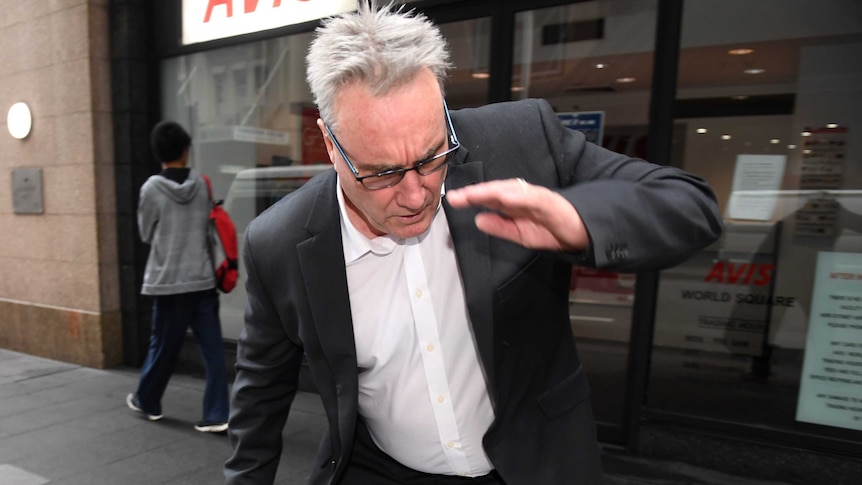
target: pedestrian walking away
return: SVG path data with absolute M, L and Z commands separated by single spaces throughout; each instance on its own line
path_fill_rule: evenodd
M 183 127 L 172 121 L 162 121 L 151 132 L 151 147 L 162 167 L 161 172 L 150 177 L 141 187 L 137 215 L 137 221 L 141 239 L 150 246 L 141 293 L 153 297 L 152 323 L 149 347 L 136 391 L 126 397 L 128 407 L 153 422 L 163 418 L 161 401 L 178 359 L 187 331 L 191 329 L 199 345 L 204 362 L 206 381 L 202 407 L 202 418 L 194 427 L 201 432 L 223 432 L 227 430 L 228 406 L 227 370 L 224 358 L 219 309 L 219 300 L 209 247 L 209 215 L 211 203 L 205 181 L 195 169 L 187 167 L 191 146 L 191 138 Z

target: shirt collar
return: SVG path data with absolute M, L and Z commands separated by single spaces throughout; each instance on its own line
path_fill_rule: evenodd
M 342 235 L 345 264 L 349 265 L 369 252 L 383 256 L 390 254 L 398 244 L 403 244 L 405 240 L 389 235 L 380 236 L 370 239 L 361 233 L 355 227 L 347 215 L 345 199 L 341 187 L 341 177 L 337 174 L 336 192 L 339 209 L 339 214 L 342 230 Z M 437 207 L 435 216 L 439 213 L 442 202 L 442 197 L 445 193 L 445 183 L 441 187 L 441 197 Z M 418 237 L 421 241 L 425 234 Z
M 398 242 L 397 239 L 389 235 L 380 236 L 370 239 L 358 231 L 349 219 L 347 215 L 345 200 L 341 187 L 341 181 L 339 176 L 336 187 L 337 197 L 339 208 L 339 214 L 342 228 L 345 264 L 350 264 L 369 252 L 380 255 L 388 255 L 393 251 Z

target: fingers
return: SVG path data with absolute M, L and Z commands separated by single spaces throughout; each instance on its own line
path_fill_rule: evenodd
M 521 236 L 516 224 L 510 219 L 506 218 L 494 213 L 479 213 L 475 219 L 475 223 L 478 229 L 492 236 L 513 241 L 517 243 L 521 243 Z
M 446 199 L 453 208 L 462 208 L 470 206 L 480 206 L 490 210 L 476 215 L 476 225 L 482 231 L 490 235 L 515 242 L 525 247 L 558 250 L 577 250 L 586 248 L 589 243 L 589 236 L 577 210 L 571 203 L 560 195 L 544 187 L 530 184 L 520 178 L 514 178 L 487 182 L 447 191 Z
M 530 201 L 530 197 L 533 187 L 521 178 L 491 181 L 468 186 L 446 192 L 446 200 L 454 207 L 459 208 L 476 205 L 499 210 L 516 207 L 525 207 Z

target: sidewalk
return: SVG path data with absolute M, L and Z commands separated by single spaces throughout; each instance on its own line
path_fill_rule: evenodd
M 0 485 L 124 485 L 147 484 L 185 485 L 222 483 L 222 466 L 231 451 L 226 435 L 196 432 L 192 427 L 199 418 L 203 389 L 203 379 L 178 373 L 172 379 L 163 402 L 164 419 L 155 423 L 142 419 L 126 407 L 125 396 L 137 386 L 138 369 L 128 368 L 98 370 L 40 358 L 0 349 Z M 698 485 L 782 485 L 777 482 L 754 481 L 678 463 L 652 462 L 609 451 L 604 454 L 608 485 Z M 280 485 L 304 485 L 326 421 L 320 402 L 316 394 L 299 393 L 284 431 L 284 447 L 276 483 Z

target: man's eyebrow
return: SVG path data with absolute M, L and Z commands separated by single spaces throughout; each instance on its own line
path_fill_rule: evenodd
M 426 161 L 435 156 L 440 149 L 440 147 L 444 145 L 448 139 L 448 135 L 444 140 L 428 150 L 423 157 L 418 160 L 414 161 L 410 167 L 406 167 L 380 164 L 367 164 L 359 163 L 355 165 L 358 170 L 365 170 L 373 173 L 377 173 L 390 170 L 409 168 Z

